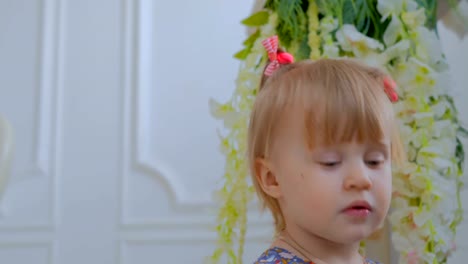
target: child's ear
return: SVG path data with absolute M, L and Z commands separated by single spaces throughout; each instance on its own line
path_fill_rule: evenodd
M 266 159 L 258 158 L 255 162 L 255 172 L 257 181 L 264 192 L 270 196 L 277 199 L 282 196 L 281 189 L 278 182 L 275 174 L 272 169 L 271 163 L 269 163 Z

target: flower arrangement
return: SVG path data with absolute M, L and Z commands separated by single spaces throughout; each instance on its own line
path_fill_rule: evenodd
M 370 65 L 379 67 L 387 71 L 398 84 L 400 101 L 395 104 L 395 110 L 401 124 L 401 131 L 408 157 L 408 163 L 400 168 L 395 168 L 392 207 L 389 219 L 392 229 L 392 239 L 394 247 L 400 254 L 400 263 L 418 264 L 423 263 L 447 263 L 447 259 L 455 249 L 454 238 L 463 214 L 460 193 L 462 186 L 464 151 L 460 137 L 468 134 L 460 125 L 456 108 L 448 90 L 450 84 L 447 65 L 439 43 L 436 26 L 437 0 L 431 0 L 284 0 L 266 0 L 261 10 L 241 22 L 253 30 L 244 43 L 244 48 L 234 56 L 242 61 L 235 90 L 230 100 L 225 103 L 210 100 L 212 115 L 223 122 L 227 132 L 220 135 L 221 149 L 226 157 L 224 185 L 218 192 L 218 197 L 223 202 L 219 210 L 217 230 L 219 243 L 209 260 L 215 263 L 219 262 L 222 256 L 226 255 L 229 263 L 242 263 L 243 249 L 247 224 L 247 205 L 252 200 L 253 189 L 248 180 L 248 167 L 245 160 L 247 132 L 250 113 L 266 60 L 266 54 L 261 44 L 262 40 L 275 34 L 279 36 L 281 46 L 294 55 L 296 60 L 345 57 L 357 58 Z

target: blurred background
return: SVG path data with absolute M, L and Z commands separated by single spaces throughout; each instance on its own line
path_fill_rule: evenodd
M 207 0 L 203 1 L 117 0 L 0 0 L 0 115 L 6 118 L 14 133 L 3 132 L 4 138 L 14 137 L 14 151 L 11 173 L 0 167 L 0 264 L 93 264 L 202 263 L 204 258 L 212 253 L 216 237 L 214 230 L 217 206 L 212 194 L 219 186 L 224 170 L 224 156 L 220 153 L 217 131 L 221 123 L 210 116 L 208 102 L 211 97 L 225 102 L 234 90 L 239 62 L 231 56 L 240 49 L 247 32 L 239 22 L 253 11 L 254 1 Z M 440 14 L 439 31 L 442 45 L 451 69 L 453 84 L 451 89 L 465 127 L 468 123 L 468 38 L 450 28 L 451 12 Z M 272 235 L 271 219 L 251 206 L 245 256 L 246 264 L 267 247 Z M 449 263 L 464 264 L 468 258 L 468 222 L 464 222 L 458 234 L 458 250 Z M 371 254 L 394 263 L 388 240 L 384 239 L 371 247 Z M 1 156 L 6 154 L 0 149 L 0 166 L 8 163 Z M 464 192 L 463 201 L 468 211 L 468 193 Z

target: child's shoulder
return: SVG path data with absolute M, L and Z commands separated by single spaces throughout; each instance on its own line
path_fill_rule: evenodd
M 286 264 L 311 264 L 311 262 L 307 262 L 296 256 L 290 252 L 285 249 L 277 247 L 273 247 L 265 251 L 254 263 L 255 264 L 279 264 L 277 263 Z
M 253 264 L 315 264 L 312 262 L 306 261 L 296 256 L 287 250 L 282 248 L 277 247 L 273 247 L 265 251 Z M 367 259 L 366 260 L 366 264 L 380 264 L 382 263 Z

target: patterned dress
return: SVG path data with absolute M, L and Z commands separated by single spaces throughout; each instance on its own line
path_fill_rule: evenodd
M 293 254 L 285 249 L 277 247 L 273 247 L 265 251 L 254 263 L 255 264 L 314 264 L 313 262 L 304 260 Z M 365 264 L 379 264 L 379 262 L 377 262 L 370 260 L 366 260 Z

